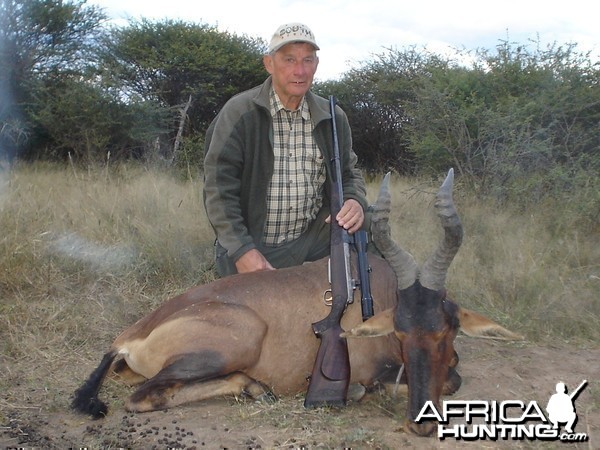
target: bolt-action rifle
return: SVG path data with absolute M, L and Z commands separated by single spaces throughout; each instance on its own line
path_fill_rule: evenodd
M 347 343 L 346 339 L 339 336 L 343 331 L 340 322 L 347 305 L 353 298 L 353 285 L 350 269 L 350 237 L 347 231 L 337 223 L 336 217 L 343 205 L 343 192 L 339 148 L 335 118 L 335 98 L 331 95 L 329 99 L 332 119 L 333 149 L 331 191 L 331 216 L 330 226 L 331 230 L 329 267 L 332 302 L 330 313 L 322 320 L 312 324 L 313 331 L 321 341 L 313 369 L 304 404 L 305 407 L 334 406 L 345 406 L 350 376 L 350 367 Z

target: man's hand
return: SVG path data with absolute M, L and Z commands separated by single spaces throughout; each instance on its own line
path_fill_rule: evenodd
M 274 270 L 274 268 L 260 252 L 256 249 L 252 249 L 241 256 L 235 263 L 238 273 L 242 273 L 258 271 L 265 270 Z
M 364 222 L 364 212 L 359 202 L 353 199 L 349 199 L 345 201 L 336 218 L 339 225 L 343 227 L 351 234 L 359 230 Z M 330 216 L 325 220 L 329 224 L 331 220 Z

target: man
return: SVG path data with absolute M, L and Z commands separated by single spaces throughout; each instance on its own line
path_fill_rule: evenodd
M 204 206 L 217 238 L 215 245 L 217 272 L 222 276 L 232 274 L 287 267 L 318 259 L 329 254 L 329 182 L 332 172 L 331 163 L 333 148 L 329 102 L 310 91 L 319 60 L 317 54 L 319 48 L 312 32 L 305 24 L 293 23 L 280 26 L 271 39 L 268 52 L 262 59 L 269 76 L 262 85 L 237 95 L 227 102 L 207 131 L 204 170 Z M 362 227 L 367 206 L 365 183 L 356 164 L 357 158 L 352 149 L 351 134 L 346 114 L 338 106 L 336 117 L 345 202 L 335 220 L 352 234 Z

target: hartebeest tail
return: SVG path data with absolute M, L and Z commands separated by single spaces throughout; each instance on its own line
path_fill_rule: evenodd
M 105 354 L 99 365 L 90 375 L 85 383 L 75 392 L 72 404 L 72 408 L 82 413 L 90 415 L 95 418 L 101 418 L 105 416 L 108 410 L 107 405 L 98 398 L 98 394 L 103 381 L 112 365 L 113 361 L 118 353 L 113 350 Z

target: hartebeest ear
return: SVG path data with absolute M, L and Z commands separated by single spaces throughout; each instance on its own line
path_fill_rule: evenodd
M 394 318 L 394 309 L 390 308 L 379 313 L 352 329 L 341 334 L 341 337 L 349 338 L 386 336 L 394 331 L 393 316 Z
M 458 315 L 461 329 L 464 333 L 471 337 L 504 340 L 523 340 L 524 336 L 512 332 L 489 319 L 475 312 L 465 308 L 459 307 Z

